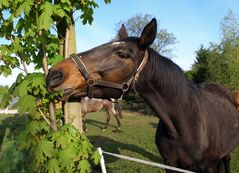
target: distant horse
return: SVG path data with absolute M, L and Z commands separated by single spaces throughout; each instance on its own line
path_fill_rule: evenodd
M 129 37 L 124 26 L 118 32 L 119 40 L 107 43 L 82 53 L 70 55 L 71 57 L 55 65 L 50 71 L 47 77 L 47 84 L 49 92 L 55 92 L 60 90 L 64 90 L 64 94 L 61 99 L 66 101 L 71 97 L 80 97 L 85 96 L 103 98 L 118 98 L 127 93 L 133 90 L 142 96 L 159 118 L 159 122 L 156 133 L 155 141 L 158 149 L 166 164 L 200 173 L 219 173 L 223 164 L 225 173 L 230 173 L 230 154 L 239 144 L 239 115 L 237 108 L 235 92 L 216 84 L 205 84 L 197 85 L 188 80 L 181 68 L 170 60 L 160 55 L 149 47 L 154 40 L 157 32 L 157 28 L 156 19 L 152 19 L 143 30 L 140 37 Z M 166 170 L 167 173 L 171 173 L 175 171 Z
M 83 97 L 85 98 L 81 99 L 82 109 L 83 128 L 84 132 L 85 131 L 87 130 L 86 125 L 86 114 L 92 112 L 97 112 L 102 109 L 104 108 L 106 112 L 107 118 L 105 125 L 103 129 L 103 131 L 106 130 L 109 124 L 110 119 L 110 115 L 113 114 L 117 121 L 118 125 L 117 130 L 120 130 L 121 124 L 120 119 L 122 119 L 122 117 L 120 105 L 117 105 L 115 108 L 115 103 L 111 101 L 104 99 L 99 99 L 93 98 L 91 99 L 87 97 Z M 118 102 L 117 104 L 119 104 Z

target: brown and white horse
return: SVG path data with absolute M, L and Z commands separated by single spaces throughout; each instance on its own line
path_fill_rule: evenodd
M 81 99 L 82 109 L 83 131 L 87 131 L 86 124 L 86 114 L 92 112 L 97 112 L 102 109 L 105 109 L 107 117 L 105 125 L 103 129 L 103 131 L 106 130 L 109 124 L 111 114 L 113 114 L 117 121 L 118 126 L 116 130 L 120 130 L 121 124 L 120 119 L 122 119 L 121 109 L 119 103 L 116 103 L 115 105 L 114 101 L 110 101 L 105 99 L 101 99 L 93 98 L 91 99 L 87 97 L 85 97 Z

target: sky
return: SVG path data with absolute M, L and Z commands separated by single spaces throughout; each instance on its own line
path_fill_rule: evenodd
M 122 21 L 125 21 L 137 14 L 149 14 L 157 19 L 159 29 L 166 29 L 176 37 L 178 42 L 175 46 L 173 61 L 177 64 L 184 70 L 189 70 L 195 59 L 195 51 L 199 49 L 200 45 L 208 46 L 210 41 L 211 42 L 219 43 L 220 39 L 220 23 L 230 8 L 238 17 L 239 9 L 239 0 L 166 0 L 114 0 L 109 4 L 104 4 L 103 0 L 96 0 L 100 7 L 94 10 L 94 20 L 92 24 L 82 25 L 80 19 L 77 20 L 75 25 L 77 41 L 77 51 L 79 52 L 87 50 L 107 42 L 114 38 L 117 33 L 116 28 L 116 24 Z M 14 82 L 16 75 L 19 71 L 15 70 L 13 76 L 5 78 L 0 76 L 0 85 L 9 85 Z M 79 12 L 74 14 L 75 19 L 79 17 Z

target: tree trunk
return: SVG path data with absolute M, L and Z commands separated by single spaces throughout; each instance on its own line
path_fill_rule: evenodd
M 48 109 L 49 107 L 49 113 L 51 122 L 51 126 L 52 130 L 57 130 L 57 126 L 55 112 L 54 106 L 53 102 L 49 102 Z M 46 55 L 45 46 L 46 46 L 44 42 L 42 42 L 41 45 L 41 47 L 42 61 L 45 78 L 47 76 L 48 72 L 48 68 Z M 39 32 L 39 35 L 44 37 L 44 33 L 43 33 L 44 31 L 43 30 Z
M 75 28 L 73 20 L 73 16 L 72 18 L 72 24 L 67 27 L 66 23 L 62 22 L 57 25 L 58 31 L 58 35 L 60 38 L 60 44 L 62 44 L 64 43 L 64 47 L 63 45 L 60 45 L 60 48 L 59 53 L 65 57 L 63 58 L 68 58 L 72 53 L 76 53 L 76 45 Z M 82 123 L 81 101 L 80 99 L 78 100 L 70 100 L 66 102 L 63 106 L 64 106 L 64 119 L 65 123 L 70 123 L 74 126 L 81 132 L 83 132 Z

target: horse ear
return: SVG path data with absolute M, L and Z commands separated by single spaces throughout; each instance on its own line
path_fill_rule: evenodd
M 157 30 L 157 22 L 155 18 L 153 18 L 145 27 L 143 30 L 141 35 L 140 38 L 138 45 L 142 47 L 147 47 L 152 44 L 156 36 Z
M 122 25 L 119 31 L 118 30 L 118 35 L 119 39 L 124 39 L 128 37 L 128 32 L 127 34 L 126 28 L 124 24 L 122 24 Z

